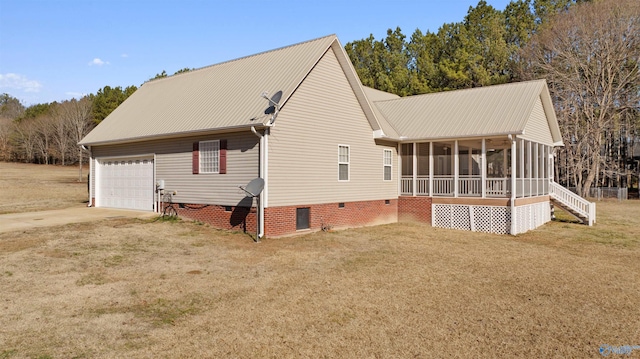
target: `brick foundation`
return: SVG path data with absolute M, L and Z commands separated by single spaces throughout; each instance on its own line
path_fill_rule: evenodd
M 402 196 L 398 198 L 398 217 L 399 221 L 415 221 L 432 224 L 432 197 L 416 197 Z
M 431 211 L 432 199 L 428 197 L 400 197 L 396 199 L 350 202 L 344 202 L 342 208 L 340 203 L 316 204 L 265 208 L 265 226 L 264 235 L 274 237 L 293 234 L 300 232 L 296 228 L 296 208 L 309 208 L 309 230 L 320 230 L 324 228 L 340 228 L 357 227 L 403 221 L 417 221 L 431 224 Z M 187 219 L 196 220 L 209 224 L 216 228 L 249 232 L 256 232 L 256 208 L 194 204 L 173 204 L 179 216 Z
M 179 217 L 204 222 L 216 228 L 231 230 L 238 230 L 246 232 L 256 232 L 256 208 L 213 205 L 191 204 L 178 204 L 174 203 L 173 205 L 177 212 Z
M 345 202 L 341 209 L 338 203 L 303 205 L 280 207 L 273 207 L 265 208 L 265 236 L 280 236 L 296 233 L 296 208 L 309 208 L 309 230 L 320 230 L 323 226 L 333 228 L 337 228 L 358 227 L 362 226 L 397 222 L 398 204 L 398 199 L 391 199 L 387 200 L 381 200 L 350 202 Z

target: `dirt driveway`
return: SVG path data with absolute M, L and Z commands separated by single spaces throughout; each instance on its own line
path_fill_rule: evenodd
M 34 212 L 14 213 L 0 215 L 0 233 L 29 229 L 37 227 L 43 227 L 61 225 L 73 223 L 87 222 L 105 219 L 118 218 L 149 218 L 158 215 L 152 212 L 117 209 L 99 208 L 89 208 L 85 206 L 77 206 L 69 208 Z

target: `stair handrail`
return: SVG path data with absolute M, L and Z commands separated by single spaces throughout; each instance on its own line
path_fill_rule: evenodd
M 596 214 L 595 203 L 589 201 L 551 180 L 549 188 L 549 195 L 563 204 L 569 207 L 586 218 L 589 226 L 594 225 Z

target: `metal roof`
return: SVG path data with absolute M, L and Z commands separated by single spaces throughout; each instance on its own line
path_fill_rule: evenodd
M 262 126 L 268 117 L 263 113 L 270 103 L 260 95 L 264 92 L 272 94 L 282 90 L 281 109 L 286 108 L 286 102 L 326 52 L 333 49 L 376 137 L 399 141 L 447 138 L 479 137 L 493 135 L 522 134 L 537 98 L 541 98 L 554 143 L 561 144 L 560 133 L 546 83 L 542 80 L 406 97 L 402 98 L 392 94 L 362 86 L 344 49 L 334 34 L 324 37 L 164 78 L 146 82 L 81 141 L 80 145 L 93 145 L 129 142 L 145 139 L 172 137 L 208 132 Z
M 422 140 L 446 138 L 468 138 L 494 135 L 523 134 L 527 122 L 530 118 L 536 99 L 541 98 L 555 145 L 562 142 L 559 129 L 545 80 L 523 82 L 412 96 L 389 100 L 373 101 L 374 105 L 399 135 L 399 140 Z
M 380 112 L 377 106 L 374 105 L 376 101 L 380 101 L 394 99 L 399 99 L 400 96 L 375 89 L 370 87 L 362 86 L 365 94 L 370 102 L 370 106 L 374 114 L 377 119 L 381 129 L 383 133 L 383 137 L 397 139 L 399 136 L 398 132 L 388 122 L 384 116 Z
M 337 36 L 332 35 L 278 49 L 147 82 L 115 110 L 79 143 L 85 145 L 132 141 L 141 139 L 228 129 L 261 124 L 265 119 L 264 111 L 268 106 L 268 102 L 260 95 L 266 91 L 271 95 L 279 91 L 283 91 L 281 107 L 285 106 L 287 100 L 332 44 L 337 43 Z

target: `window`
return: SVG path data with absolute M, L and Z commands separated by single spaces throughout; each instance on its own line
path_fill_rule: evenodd
M 338 161 L 339 177 L 339 181 L 349 181 L 349 160 L 350 162 L 349 146 L 345 145 L 339 145 L 339 156 Z
M 220 148 L 218 139 L 214 141 L 202 141 L 199 143 L 200 159 L 200 173 L 219 173 L 219 150 Z
M 387 181 L 391 181 L 392 177 L 392 151 L 387 149 L 383 150 L 383 180 Z
M 193 144 L 192 161 L 192 174 L 207 173 L 212 173 L 227 174 L 227 140 L 217 140 L 194 142 Z

